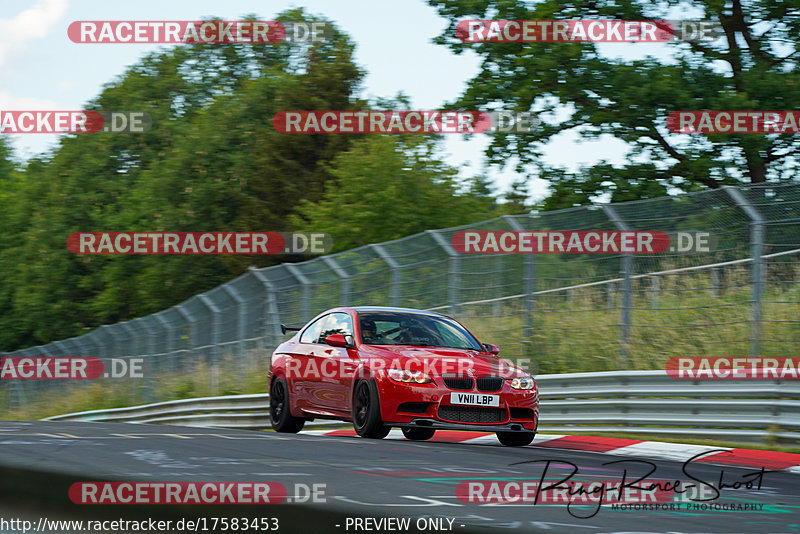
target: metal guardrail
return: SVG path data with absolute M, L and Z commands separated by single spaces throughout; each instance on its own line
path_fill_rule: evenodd
M 269 428 L 269 398 L 267 394 L 252 394 L 250 395 L 236 395 L 177 400 L 131 407 L 88 411 L 55 416 L 43 420 L 48 421 L 117 422 L 152 424 L 163 424 L 198 427 L 212 427 L 257 430 Z M 344 424 L 333 421 L 315 421 L 309 425 L 323 425 Z
M 764 442 L 776 440 L 800 443 L 800 382 L 775 380 L 678 380 L 670 378 L 664 371 L 622 371 L 611 372 L 540 375 L 536 377 L 541 399 L 540 432 L 577 434 L 599 432 L 631 432 L 639 434 L 680 436 L 685 438 Z M 95 421 L 144 423 L 259 430 L 269 428 L 269 403 L 267 394 L 255 394 L 179 400 L 133 407 L 82 412 L 49 417 L 46 421 Z M 346 424 L 338 421 L 315 421 L 309 424 L 331 426 Z

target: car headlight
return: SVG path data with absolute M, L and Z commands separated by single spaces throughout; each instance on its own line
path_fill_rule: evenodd
M 387 372 L 389 377 L 397 382 L 422 384 L 432 382 L 431 378 L 421 371 L 411 371 L 400 369 L 389 369 Z
M 529 390 L 534 388 L 535 383 L 532 377 L 528 376 L 513 378 L 510 384 L 512 388 L 520 390 Z

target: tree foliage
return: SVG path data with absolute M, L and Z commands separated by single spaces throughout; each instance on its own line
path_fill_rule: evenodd
M 674 110 L 792 110 L 800 97 L 800 74 L 797 70 L 797 53 L 800 42 L 800 9 L 794 0 L 668 0 L 658 3 L 636 0 L 630 2 L 588 1 L 428 0 L 451 24 L 436 41 L 449 46 L 456 54 L 469 50 L 480 55 L 482 66 L 454 105 L 467 109 L 483 109 L 502 103 L 506 109 L 543 111 L 544 116 L 555 110 L 570 111 L 563 120 L 546 118 L 534 134 L 496 136 L 486 154 L 496 164 L 517 156 L 521 172 L 528 163 L 553 185 L 548 207 L 563 207 L 582 203 L 601 194 L 611 194 L 615 200 L 660 196 L 669 190 L 698 190 L 728 184 L 794 180 L 797 167 L 795 153 L 800 144 L 800 136 L 787 134 L 690 135 L 669 133 L 666 126 L 667 115 Z M 724 37 L 712 42 L 675 41 L 663 44 L 664 50 L 632 61 L 614 54 L 629 54 L 637 44 L 599 45 L 592 43 L 464 43 L 456 38 L 455 25 L 463 19 L 609 19 L 632 20 L 676 18 L 667 16 L 671 11 L 686 19 L 716 21 L 724 31 Z M 604 162 L 572 174 L 540 163 L 543 146 L 561 132 L 576 128 L 586 139 L 608 134 L 626 142 L 632 147 L 627 163 L 617 167 Z
M 472 184 L 476 187 L 462 191 L 457 179 L 457 171 L 437 157 L 435 144 L 425 137 L 413 136 L 369 136 L 355 143 L 351 149 L 336 156 L 328 167 L 333 179 L 327 182 L 323 194 L 302 199 L 293 221 L 295 226 L 327 232 L 333 237 L 335 250 L 339 251 L 367 244 L 385 241 L 432 229 L 449 227 L 490 218 L 498 210 L 494 198 L 485 194 L 485 184 L 476 179 Z
M 79 231 L 290 231 L 288 216 L 303 197 L 320 193 L 329 177 L 323 164 L 351 145 L 349 136 L 290 136 L 275 134 L 270 119 L 280 109 L 353 109 L 362 106 L 355 96 L 364 72 L 352 61 L 354 46 L 348 36 L 337 30 L 329 41 L 310 44 L 180 46 L 150 54 L 107 85 L 86 109 L 145 111 L 153 118 L 153 128 L 146 134 L 65 135 L 51 153 L 32 160 L 17 173 L 12 171 L 5 144 L 0 139 L 0 194 L 4 207 L 0 248 L 0 346 L 6 350 L 80 334 L 93 327 L 158 311 L 240 274 L 250 264 L 264 265 L 281 260 L 273 257 L 173 256 L 76 256 L 66 250 L 67 235 Z M 281 13 L 279 20 L 310 20 L 300 9 Z
M 429 139 L 378 138 L 369 140 L 349 135 L 291 135 L 276 133 L 271 121 L 280 110 L 360 110 L 368 105 L 357 97 L 364 72 L 353 61 L 354 43 L 338 29 L 328 41 L 308 44 L 242 45 L 186 45 L 151 53 L 106 85 L 86 109 L 148 112 L 154 123 L 147 134 L 64 135 L 55 149 L 17 169 L 4 139 L 0 138 L 0 197 L 3 207 L 0 230 L 0 349 L 6 351 L 79 335 L 95 327 L 159 311 L 241 274 L 249 265 L 266 266 L 288 259 L 272 256 L 111 256 L 74 255 L 65 248 L 68 235 L 81 231 L 252 231 L 331 230 L 339 248 L 478 219 L 494 207 L 494 200 L 463 192 L 453 170 L 439 160 Z M 296 8 L 279 15 L 279 21 L 315 20 Z M 341 220 L 340 205 L 351 201 L 350 220 Z

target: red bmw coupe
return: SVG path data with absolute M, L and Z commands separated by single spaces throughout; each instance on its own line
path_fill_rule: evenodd
M 303 327 L 281 327 L 298 333 L 274 350 L 268 379 L 271 423 L 275 431 L 297 433 L 308 419 L 323 418 L 351 421 L 360 437 L 379 439 L 385 437 L 392 427 L 400 427 L 406 438 L 413 440 L 429 440 L 437 429 L 494 431 L 503 445 L 522 446 L 532 442 L 538 425 L 538 393 L 534 379 L 515 365 L 498 357 L 499 349 L 493 345 L 480 343 L 465 327 L 445 315 L 413 309 L 382 307 L 340 307 L 323 312 Z

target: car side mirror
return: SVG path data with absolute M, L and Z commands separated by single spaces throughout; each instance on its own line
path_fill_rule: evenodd
M 342 334 L 333 334 L 325 337 L 325 343 L 331 346 L 338 347 L 348 347 L 349 345 L 344 335 Z
M 482 344 L 488 353 L 489 352 L 495 355 L 499 354 L 500 350 L 498 346 L 492 344 L 486 343 Z

